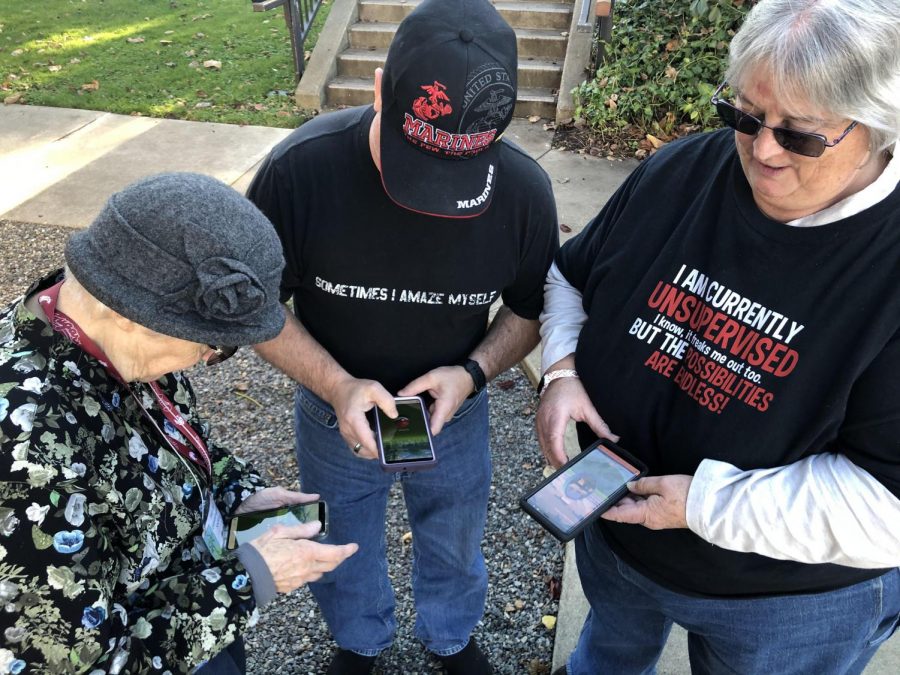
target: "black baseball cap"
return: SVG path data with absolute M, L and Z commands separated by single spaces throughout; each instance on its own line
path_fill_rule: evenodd
M 407 209 L 431 215 L 452 218 L 471 218 L 487 210 L 498 182 L 499 139 L 511 120 L 516 101 L 517 50 L 515 33 L 487 0 L 425 0 L 401 23 L 390 46 L 382 79 L 382 112 L 380 134 L 380 157 L 383 186 L 392 200 Z

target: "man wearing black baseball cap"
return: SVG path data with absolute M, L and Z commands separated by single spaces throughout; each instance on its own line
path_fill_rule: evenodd
M 521 359 L 537 344 L 544 278 L 558 246 L 556 214 L 549 179 L 533 159 L 501 137 L 512 117 L 516 99 L 516 35 L 487 0 L 425 0 L 401 23 L 388 54 L 384 71 L 375 71 L 375 104 L 320 116 L 304 125 L 273 150 L 250 187 L 249 196 L 276 226 L 288 261 L 282 281 L 282 299 L 294 298 L 294 311 L 279 337 L 256 347 L 262 356 L 299 382 L 294 419 L 302 489 L 320 494 L 330 505 L 329 543 L 358 542 L 360 552 L 311 588 L 339 646 L 328 673 L 369 673 L 379 652 L 391 645 L 395 628 L 393 594 L 385 558 L 384 521 L 388 490 L 400 476 L 413 536 L 413 585 L 417 614 L 415 634 L 452 674 L 479 675 L 492 669 L 470 634 L 483 615 L 488 580 L 481 548 L 491 478 L 486 382 Z M 365 414 L 377 406 L 392 418 L 398 415 L 393 396 L 423 395 L 429 402 L 437 465 L 423 472 L 394 474 L 380 470 L 375 439 Z M 489 307 L 500 298 L 504 303 L 489 326 Z

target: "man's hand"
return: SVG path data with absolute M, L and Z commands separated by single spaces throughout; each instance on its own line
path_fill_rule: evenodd
M 660 477 L 646 477 L 629 484 L 630 494 L 619 501 L 617 505 L 600 516 L 607 520 L 623 523 L 638 524 L 654 530 L 681 528 L 687 528 L 686 513 L 686 503 L 693 476 L 681 475 L 668 475 Z
M 306 503 L 316 501 L 320 496 L 316 494 L 308 494 L 288 490 L 282 487 L 267 487 L 245 499 L 235 511 L 235 515 L 251 512 L 275 509 L 285 505 Z
M 346 559 L 358 550 L 357 544 L 327 545 L 307 540 L 319 531 L 320 524 L 316 521 L 295 526 L 276 525 L 259 537 L 250 542 L 261 554 L 272 575 L 278 593 L 288 593 L 306 583 L 318 580 L 324 573 L 333 570 Z
M 564 438 L 567 424 L 571 420 L 587 423 L 598 437 L 617 441 L 619 437 L 612 433 L 592 404 L 584 387 L 578 378 L 571 377 L 554 380 L 546 387 L 536 414 L 536 428 L 542 453 L 549 464 L 557 468 L 567 461 L 564 445 Z
M 432 435 L 439 434 L 446 422 L 450 420 L 463 402 L 474 391 L 474 383 L 470 374 L 461 366 L 447 366 L 434 369 L 415 379 L 398 392 L 398 396 L 415 396 L 427 391 L 434 401 L 430 409 L 430 427 Z
M 380 407 L 390 418 L 395 418 L 398 414 L 393 396 L 379 383 L 373 380 L 358 379 L 348 376 L 337 383 L 331 391 L 328 400 L 336 414 L 340 433 L 351 449 L 360 443 L 360 449 L 356 451 L 357 456 L 367 459 L 376 459 L 378 455 L 376 442 L 366 414 L 376 406 Z

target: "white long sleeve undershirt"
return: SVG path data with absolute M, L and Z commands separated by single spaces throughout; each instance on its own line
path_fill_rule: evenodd
M 770 557 L 812 563 L 830 562 L 860 568 L 878 568 L 900 566 L 900 501 L 871 475 L 841 455 L 823 454 L 810 457 L 790 465 L 771 469 L 743 471 L 725 462 L 704 459 L 693 478 L 687 502 L 687 519 L 690 529 L 710 543 L 731 550 L 759 553 Z M 554 263 L 545 284 L 545 307 L 541 316 L 542 370 L 575 351 L 581 329 L 588 317 L 583 309 L 581 293 L 570 285 Z

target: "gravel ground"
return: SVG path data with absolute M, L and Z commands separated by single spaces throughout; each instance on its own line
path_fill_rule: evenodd
M 517 508 L 518 496 L 541 479 L 541 464 L 533 426 L 536 398 L 527 377 L 517 367 L 491 383 L 491 444 L 494 460 L 494 474 L 484 546 L 490 581 L 485 616 L 474 634 L 499 675 L 542 675 L 550 672 L 554 634 L 541 624 L 542 616 L 557 614 L 564 548 Z M 292 387 L 289 380 L 260 360 L 250 349 L 244 349 L 228 362 L 212 369 L 198 368 L 191 375 L 203 413 L 213 421 L 213 437 L 253 463 L 272 484 L 298 487 L 292 428 Z M 335 646 L 312 597 L 304 588 L 275 601 L 263 611 L 259 624 L 246 635 L 249 673 L 256 675 L 274 673 L 323 674 Z M 390 497 L 387 527 L 389 565 L 395 585 L 398 627 L 394 645 L 379 657 L 375 673 L 394 674 L 439 673 L 441 668 L 412 636 L 414 613 L 409 579 L 411 548 L 403 536 L 409 529 L 398 485 Z M 0 221 L 0 247 L 3 263 L 0 267 L 0 302 L 4 305 L 22 292 L 39 275 L 61 265 L 67 228 Z

